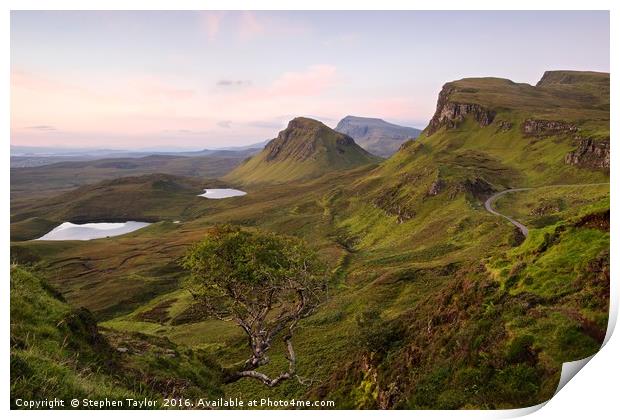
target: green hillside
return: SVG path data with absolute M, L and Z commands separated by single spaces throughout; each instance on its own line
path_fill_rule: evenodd
M 261 152 L 247 160 L 222 179 L 241 184 L 274 183 L 283 183 L 314 178 L 330 172 L 349 169 L 359 166 L 377 163 L 380 159 L 368 153 L 354 142 L 352 138 L 331 129 L 318 121 L 307 118 L 299 117 L 289 122 L 288 127 L 279 133 L 278 137 L 269 142 Z
M 316 395 L 340 396 L 342 403 L 368 407 L 451 408 L 503 408 L 536 404 L 550 397 L 558 380 L 560 362 L 579 359 L 596 351 L 604 336 L 607 321 L 609 256 L 609 74 L 548 72 L 536 87 L 493 78 L 467 79 L 446 84 L 439 96 L 436 112 L 424 133 L 344 193 L 337 225 L 355 246 L 356 254 L 348 270 L 350 278 L 364 279 L 370 271 L 379 276 L 368 286 L 384 296 L 374 300 L 358 318 L 367 349 L 361 356 L 332 375 L 331 383 L 318 387 Z M 500 210 L 528 224 L 531 234 L 525 239 L 503 220 L 488 214 L 481 204 L 494 192 L 513 187 L 534 187 L 531 191 L 504 196 L 498 204 Z
M 13 406 L 16 399 L 29 400 L 61 399 L 65 401 L 64 408 L 70 408 L 69 401 L 74 398 L 107 399 L 136 399 L 194 395 L 216 397 L 222 394 L 219 388 L 219 368 L 203 355 L 184 350 L 168 340 L 142 334 L 121 334 L 109 331 L 101 331 L 88 310 L 71 308 L 55 290 L 51 288 L 35 274 L 22 267 L 14 266 L 11 270 L 11 328 L 10 333 L 11 399 Z
M 586 73 L 585 83 L 581 78 L 560 79 L 566 83 L 544 82 L 567 72 L 548 72 L 537 87 L 494 78 L 466 79 L 445 84 L 439 96 L 437 110 L 424 132 L 417 140 L 404 144 L 400 151 L 359 182 L 359 189 L 366 192 L 372 200 L 364 199 L 366 206 L 379 209 L 402 222 L 433 213 L 440 202 L 444 209 L 448 206 L 455 206 L 460 199 L 466 198 L 473 209 L 479 208 L 481 200 L 493 192 L 513 187 L 535 187 L 544 185 L 609 182 L 609 74 Z M 452 215 L 461 214 L 455 208 Z
M 185 253 L 215 223 L 227 223 L 301 237 L 317 249 L 329 267 L 329 300 L 301 323 L 293 338 L 301 383 L 291 379 L 272 389 L 247 379 L 221 387 L 226 397 L 287 399 L 292 398 L 335 400 L 337 408 L 518 408 L 549 400 L 556 388 L 562 363 L 596 353 L 606 332 L 609 296 L 609 149 L 609 75 L 589 72 L 547 72 L 536 87 L 495 78 L 466 79 L 445 84 L 439 96 L 436 112 L 423 134 L 413 142 L 405 143 L 394 156 L 375 165 L 371 156 L 337 151 L 339 137 L 318 122 L 297 119 L 260 153 L 227 176 L 226 181 L 249 185 L 247 196 L 224 200 L 204 200 L 185 212 L 181 225 L 163 221 L 127 235 L 91 241 L 12 242 L 12 259 L 34 265 L 74 307 L 86 306 L 108 331 L 118 334 L 149 333 L 207 353 L 225 368 L 247 356 L 246 339 L 234 323 L 205 317 L 182 283 L 186 275 L 179 263 Z M 494 204 L 496 210 L 525 224 L 530 230 L 526 238 L 503 218 L 485 211 L 484 202 L 492 193 L 522 186 L 532 189 L 503 195 Z M 279 372 L 288 363 L 279 344 L 272 349 L 272 363 L 261 368 L 267 375 Z M 111 189 L 108 202 L 123 202 L 131 196 Z M 165 211 L 152 200 L 140 204 L 154 214 Z M 336 173 L 327 157 L 346 155 Z M 45 212 L 37 207 L 32 224 L 44 224 Z M 76 189 L 72 202 L 80 202 L 87 194 Z M 171 212 L 186 206 L 180 195 Z M 72 207 L 69 203 L 53 211 Z

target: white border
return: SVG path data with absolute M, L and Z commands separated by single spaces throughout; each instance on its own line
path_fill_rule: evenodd
M 259 2 L 246 0 L 219 0 L 211 1 L 189 0 L 146 0 L 140 1 L 118 0 L 90 0 L 86 2 L 78 0 L 7 0 L 0 22 L 3 53 L 2 73 L 5 87 L 8 83 L 10 72 L 10 35 L 9 10 L 73 9 L 81 10 L 189 10 L 219 9 L 224 10 L 338 10 L 351 8 L 364 10 L 611 10 L 611 68 L 617 68 L 618 52 L 618 2 L 604 0 L 572 1 L 534 0 L 508 1 L 474 0 L 465 1 L 454 0 L 423 2 L 388 0 L 377 1 L 359 0 L 355 2 L 340 0 L 297 0 L 293 2 L 282 0 L 267 0 Z M 617 394 L 619 368 L 620 342 L 612 335 L 604 348 L 587 364 L 583 370 L 540 410 L 530 416 L 535 419 L 611 418 L 618 414 L 619 400 Z M 527 414 L 528 409 L 507 411 L 394 411 L 380 414 L 398 418 L 443 419 L 447 417 L 473 419 L 510 417 Z M 9 287 L 8 270 L 4 267 L 2 279 L 2 292 L 0 296 L 3 313 L 2 333 L 6 340 L 0 351 L 5 368 L 2 384 L 3 408 L 8 411 L 9 407 Z M 1 104 L 2 116 L 2 131 L 5 135 L 2 158 L 5 170 L 0 174 L 4 197 L 9 197 L 9 181 L 10 97 L 7 93 Z M 84 418 L 85 412 L 50 412 L 12 411 L 10 415 L 15 417 Z M 618 282 L 616 278 L 615 259 L 612 258 L 611 274 L 612 282 L 611 297 L 610 330 L 615 325 L 618 309 Z M 209 412 L 187 411 L 172 414 L 196 418 L 222 418 L 239 415 L 243 413 L 224 411 Z M 327 418 L 337 418 L 348 414 L 358 419 L 373 418 L 378 414 L 371 411 L 355 411 L 349 412 L 325 411 L 320 414 Z M 616 104 L 618 97 L 618 84 L 612 76 L 612 135 L 618 132 L 618 108 Z M 268 418 L 272 419 L 289 418 L 293 413 L 282 411 L 253 411 L 250 415 L 254 418 Z M 163 411 L 150 412 L 116 412 L 113 416 L 130 417 L 168 417 L 171 413 Z M 1 225 L 4 239 L 0 252 L 9 264 L 9 223 Z M 618 154 L 612 154 L 611 179 L 616 180 L 618 173 Z M 92 411 L 85 415 L 95 418 L 109 418 L 110 412 Z M 295 411 L 295 417 L 311 418 L 317 414 L 310 411 Z M 10 212 L 8 199 L 3 206 L 4 220 L 8 222 Z M 614 222 L 612 210 L 612 237 L 618 237 L 618 225 Z M 619 255 L 616 241 L 611 241 L 611 256 Z M 612 208 L 618 208 L 617 199 L 612 187 Z

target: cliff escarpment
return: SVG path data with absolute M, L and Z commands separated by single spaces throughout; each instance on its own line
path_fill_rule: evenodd
M 455 128 L 464 120 L 466 116 L 472 116 L 474 120 L 478 122 L 481 127 L 490 125 L 494 120 L 496 112 L 476 103 L 466 103 L 456 102 L 451 99 L 451 95 L 459 91 L 459 88 L 449 83 L 443 86 L 438 99 L 436 111 L 424 132 L 430 136 L 442 127 L 451 128 Z

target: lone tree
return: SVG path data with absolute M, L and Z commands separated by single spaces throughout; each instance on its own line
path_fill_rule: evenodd
M 293 332 L 299 320 L 311 314 L 324 299 L 327 289 L 325 271 L 316 254 L 296 238 L 252 230 L 245 230 L 229 225 L 211 227 L 205 239 L 195 245 L 184 258 L 184 267 L 190 271 L 189 290 L 208 314 L 222 320 L 231 320 L 238 324 L 247 336 L 251 355 L 240 367 L 229 374 L 225 381 L 232 382 L 245 377 L 256 379 L 271 387 L 296 375 L 296 358 L 292 342 Z M 280 333 L 285 343 L 288 370 L 272 378 L 256 370 L 270 362 L 268 352 L 274 340 Z

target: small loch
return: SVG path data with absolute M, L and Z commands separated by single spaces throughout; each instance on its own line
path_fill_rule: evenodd
M 245 192 L 240 190 L 227 188 L 221 189 L 205 189 L 203 194 L 199 194 L 200 197 L 204 197 L 208 199 L 222 199 L 231 197 L 242 196 L 248 194 Z
M 65 222 L 55 228 L 46 234 L 35 240 L 47 240 L 51 241 L 66 240 L 88 240 L 122 235 L 140 229 L 149 225 L 151 223 L 132 221 L 118 223 L 94 223 L 76 224 L 69 222 Z

